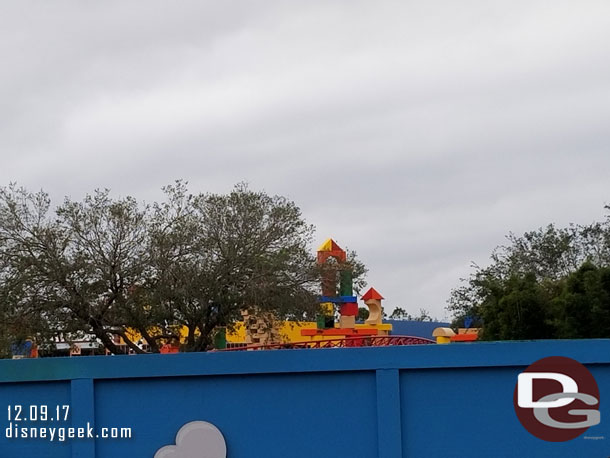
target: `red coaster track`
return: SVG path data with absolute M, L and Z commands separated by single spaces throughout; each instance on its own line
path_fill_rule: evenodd
M 435 344 L 435 341 L 419 337 L 390 335 L 388 336 L 369 336 L 340 338 L 320 340 L 297 342 L 272 344 L 250 345 L 239 347 L 223 349 L 218 351 L 268 350 L 277 349 L 302 349 L 325 348 L 367 347 L 401 346 L 408 345 L 420 345 Z

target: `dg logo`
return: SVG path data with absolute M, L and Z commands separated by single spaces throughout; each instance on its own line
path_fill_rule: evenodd
M 520 422 L 530 433 L 542 440 L 560 442 L 571 440 L 581 435 L 590 427 L 599 424 L 601 420 L 599 409 L 600 396 L 597 384 L 592 374 L 581 363 L 566 357 L 548 357 L 537 361 L 519 375 L 513 398 L 515 411 Z

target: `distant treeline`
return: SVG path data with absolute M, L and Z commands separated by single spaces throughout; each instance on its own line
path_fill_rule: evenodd
M 474 271 L 462 286 L 453 290 L 449 302 L 448 310 L 454 314 L 456 327 L 461 325 L 466 317 L 474 318 L 474 325 L 483 326 L 483 338 L 487 340 L 498 340 L 566 338 L 597 338 L 610 337 L 610 215 L 606 214 L 606 220 L 588 225 L 571 225 L 566 228 L 558 228 L 552 225 L 517 236 L 509 233 L 508 244 L 496 248 L 491 257 L 493 263 L 483 268 L 474 265 Z

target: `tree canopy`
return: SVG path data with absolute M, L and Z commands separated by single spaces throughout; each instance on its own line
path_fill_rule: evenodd
M 316 312 L 319 269 L 310 249 L 314 228 L 305 221 L 299 208 L 286 198 L 253 191 L 241 183 L 228 194 L 190 194 L 184 181 L 164 187 L 164 201 L 147 204 L 130 197 L 113 198 L 108 190 L 97 190 L 80 201 L 67 198 L 57 208 L 52 208 L 49 195 L 41 191 L 33 193 L 15 185 L 0 189 L 0 334 L 4 343 L 28 337 L 43 342 L 58 338 L 74 339 L 92 336 L 114 354 L 119 350 L 112 337 L 119 335 L 134 352 L 158 351 L 163 342 L 183 339 L 186 351 L 202 351 L 211 347 L 215 329 L 220 326 L 230 326 L 239 319 L 241 310 L 253 308 L 270 312 L 279 318 L 310 319 Z M 353 253 L 351 259 L 359 281 L 366 270 Z
M 400 307 L 396 307 L 389 316 L 390 321 L 391 320 L 419 321 L 426 322 L 434 322 L 439 320 L 432 317 L 426 309 L 420 308 L 419 315 L 412 315 L 406 311 L 406 309 Z
M 610 213 L 604 220 L 587 225 L 571 225 L 566 228 L 558 228 L 552 224 L 520 236 L 508 234 L 508 244 L 497 247 L 491 255 L 491 264 L 483 268 L 475 265 L 471 276 L 464 280 L 464 284 L 452 291 L 448 308 L 454 315 L 456 327 L 462 325 L 466 316 L 474 320 L 474 325 L 483 327 L 482 337 L 491 340 L 514 339 L 569 338 L 585 338 L 606 337 L 610 336 Z

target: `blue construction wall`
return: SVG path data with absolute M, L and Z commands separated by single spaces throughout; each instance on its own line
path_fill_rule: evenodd
M 431 339 L 435 339 L 432 335 L 434 330 L 439 327 L 450 327 L 450 323 L 442 322 L 428 322 L 408 320 L 384 320 L 384 323 L 392 324 L 392 328 L 391 335 L 402 335 L 420 337 Z
M 152 457 L 161 446 L 173 444 L 179 427 L 193 420 L 203 420 L 215 424 L 225 436 L 229 458 L 304 458 L 495 457 L 610 457 L 610 408 L 605 396 L 610 393 L 610 340 L 597 340 L 459 344 L 404 347 L 264 351 L 253 352 L 58 358 L 31 360 L 0 361 L 0 458 L 108 457 Z M 535 361 L 546 356 L 568 356 L 588 366 L 600 388 L 601 424 L 591 428 L 585 435 L 566 443 L 549 443 L 533 437 L 520 424 L 513 410 L 513 392 L 519 372 Z M 6 439 L 7 405 L 71 405 L 68 424 L 77 427 L 90 422 L 96 427 L 132 427 L 132 439 L 97 440 L 73 439 L 61 443 L 40 439 Z

